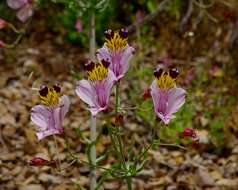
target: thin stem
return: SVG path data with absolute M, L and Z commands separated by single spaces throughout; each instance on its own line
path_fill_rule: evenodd
M 117 140 L 119 145 L 119 153 L 118 151 L 117 151 L 119 159 L 121 160 L 121 162 L 123 165 L 124 170 L 127 171 L 126 161 L 125 160 L 125 156 L 123 150 L 123 146 L 121 136 L 119 133 L 118 135 L 116 135 Z M 119 108 L 120 103 L 119 94 L 120 93 L 119 82 L 116 85 L 116 90 L 115 95 L 116 97 L 115 112 L 117 116 Z M 133 189 L 132 188 L 132 186 L 131 177 L 126 176 L 128 177 L 126 177 L 126 181 L 128 189 L 129 190 Z
M 115 110 L 116 116 L 118 113 L 120 103 L 119 94 L 120 88 L 119 87 L 119 83 L 120 82 L 116 83 L 116 90 L 115 94 L 116 98 Z
M 60 173 L 61 171 L 61 163 L 59 155 L 59 151 L 56 137 L 54 134 L 53 136 L 55 147 L 56 154 L 57 160 L 57 168 L 59 171 Z
M 96 175 L 96 149 L 95 142 L 97 137 L 96 124 L 96 117 L 94 117 L 92 116 L 91 120 L 90 137 L 91 143 L 93 143 L 90 150 L 90 157 L 91 163 L 94 167 L 91 168 L 90 179 L 90 190 L 95 190 L 96 186 L 97 186 Z M 89 33 L 89 38 L 90 40 L 89 45 L 90 59 L 94 61 L 95 61 L 95 47 L 96 43 L 95 28 L 95 13 L 93 9 L 91 12 L 89 27 L 90 32 Z
M 95 143 L 97 138 L 96 123 L 96 117 L 93 117 L 92 115 L 91 122 L 90 135 L 90 139 L 92 144 L 90 148 L 90 159 L 91 163 L 93 166 L 92 168 L 91 166 L 90 181 L 90 190 L 95 190 L 96 186 L 96 166 L 95 168 L 96 164 L 96 147 Z

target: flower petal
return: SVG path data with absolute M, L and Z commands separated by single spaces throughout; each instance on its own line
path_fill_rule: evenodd
M 14 9 L 18 9 L 25 5 L 28 1 L 29 0 L 7 0 L 7 4 L 10 8 Z
M 83 79 L 83 80 L 78 81 L 76 85 L 76 93 L 80 98 L 81 99 L 91 107 L 93 107 L 97 106 L 96 97 L 97 95 L 95 89 L 90 81 L 86 80 Z
M 166 112 L 169 115 L 171 115 L 177 112 L 180 108 L 185 102 L 186 91 L 184 89 L 180 88 L 173 88 L 171 89 L 170 89 L 169 93 L 168 104 Z
M 32 5 L 28 4 L 27 4 L 21 8 L 17 13 L 17 15 L 18 19 L 22 22 L 26 22 L 27 19 L 33 15 Z
M 59 102 L 61 110 L 61 114 L 62 118 L 65 117 L 65 116 L 69 109 L 70 105 L 70 101 L 68 96 L 64 95 L 60 98 L 60 104 Z
M 36 133 L 38 140 L 41 140 L 46 137 L 52 135 L 56 134 L 60 134 L 60 131 L 56 129 L 52 128 L 49 128 L 49 129 L 42 131 L 40 131 Z
M 38 105 L 34 106 L 31 110 L 31 118 L 32 122 L 36 124 L 39 128 L 41 130 L 46 130 L 48 126 L 48 121 L 51 116 L 51 114 L 48 108 L 42 105 Z
M 128 45 L 127 45 L 123 52 L 122 52 L 120 64 L 121 66 L 121 72 L 120 70 L 121 75 L 118 77 L 123 77 L 128 70 L 129 68 L 129 62 L 133 55 L 134 49 L 134 48 Z
M 111 64 L 111 56 L 108 50 L 108 49 L 105 44 L 104 44 L 102 48 L 98 49 L 96 55 L 97 55 L 97 59 L 101 60 L 100 61 L 104 59 L 104 60 L 108 60 Z
M 171 118 L 166 112 L 168 103 L 168 91 L 164 90 L 160 90 L 157 86 L 157 84 L 156 80 L 154 80 L 151 86 L 151 94 L 154 105 L 154 109 L 157 116 L 166 124 L 168 124 Z

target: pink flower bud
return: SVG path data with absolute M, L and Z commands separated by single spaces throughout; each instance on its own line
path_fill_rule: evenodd
M 77 19 L 75 26 L 76 29 L 79 33 L 82 32 L 82 23 L 80 19 Z
M 50 166 L 54 167 L 56 166 L 56 162 L 54 161 L 49 161 L 40 157 L 34 157 L 29 161 L 29 165 L 32 166 Z
M 182 136 L 185 137 L 189 137 L 196 138 L 197 135 L 196 134 L 194 130 L 190 128 L 185 128 L 183 132 L 182 131 Z
M 0 30 L 6 27 L 8 24 L 6 21 L 0 18 Z

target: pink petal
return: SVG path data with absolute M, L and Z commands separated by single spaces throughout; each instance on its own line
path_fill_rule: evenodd
M 48 129 L 44 131 L 40 131 L 36 133 L 38 140 L 41 140 L 46 137 L 49 136 L 56 134 L 60 134 L 60 131 L 56 129 L 52 128 Z
M 96 93 L 95 89 L 90 81 L 86 80 L 80 80 L 82 81 L 78 81 L 76 85 L 76 93 L 80 98 L 81 99 L 91 107 L 93 107 L 97 106 L 96 97 Z
M 82 23 L 80 19 L 77 19 L 75 26 L 76 29 L 79 33 L 82 32 Z
M 64 95 L 60 98 L 60 106 L 61 110 L 62 118 L 65 117 L 65 116 L 69 109 L 70 105 L 70 101 L 68 96 Z
M 122 76 L 120 77 L 123 77 L 128 70 L 129 68 L 129 62 L 132 57 L 135 50 L 134 49 L 134 48 L 128 45 L 127 46 L 124 50 L 122 54 L 121 63 L 120 61 L 121 67 L 121 72 L 120 72 Z
M 27 19 L 33 15 L 32 5 L 28 4 L 27 4 L 21 8 L 17 13 L 17 15 L 18 19 L 22 22 L 26 22 Z
M 24 6 L 28 1 L 29 0 L 7 0 L 7 4 L 10 8 L 14 9 L 18 9 Z
M 107 60 L 111 63 L 111 56 L 109 52 L 107 47 L 105 46 L 107 45 L 103 45 L 103 47 L 97 50 L 97 53 L 96 53 L 98 60 L 104 60 L 102 59 Z
M 48 126 L 48 121 L 51 116 L 51 114 L 49 110 L 46 106 L 41 105 L 38 105 L 34 106 L 31 110 L 31 118 L 32 122 L 36 124 L 39 128 L 41 130 L 46 130 Z
M 180 88 L 172 88 L 169 92 L 168 104 L 167 109 L 166 111 L 168 115 L 171 115 L 177 112 L 185 102 L 186 91 L 184 89 Z

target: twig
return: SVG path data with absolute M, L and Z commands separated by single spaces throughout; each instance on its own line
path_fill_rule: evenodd
M 130 33 L 131 32 L 135 30 L 137 29 L 135 28 L 142 26 L 140 25 L 146 24 L 152 21 L 164 8 L 167 4 L 167 3 L 171 1 L 172 0 L 165 0 L 161 2 L 157 7 L 155 11 L 150 14 L 146 16 L 139 22 L 135 21 L 137 22 L 135 22 L 131 25 L 127 27 L 127 29 Z
M 191 18 L 193 10 L 193 1 L 191 0 L 187 0 L 189 1 L 188 3 L 188 7 L 187 11 L 182 20 L 179 27 L 179 30 L 182 34 L 186 29 L 186 27 L 190 18 Z

